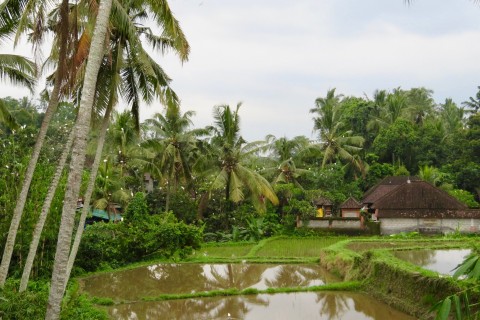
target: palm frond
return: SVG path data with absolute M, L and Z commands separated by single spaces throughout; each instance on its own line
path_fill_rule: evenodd
M 227 183 L 228 179 L 228 174 L 225 170 L 221 170 L 219 174 L 217 175 L 215 179 L 211 185 L 211 189 L 221 189 L 225 187 Z
M 22 14 L 25 10 L 25 6 L 29 2 L 25 0 L 4 0 L 0 5 L 0 40 L 5 40 L 9 39 L 14 33 L 18 25 L 18 22 Z
M 157 23 L 162 29 L 162 36 L 172 39 L 174 45 L 173 47 L 176 51 L 182 62 L 188 61 L 188 56 L 190 51 L 190 47 L 186 38 L 180 26 L 178 20 L 174 16 L 166 0 L 147 0 L 146 3 L 149 7 Z
M 0 54 L 0 78 L 10 80 L 12 83 L 26 86 L 29 90 L 33 92 L 36 82 L 35 78 L 36 74 L 36 67 L 35 63 L 28 59 L 24 57 L 18 55 L 8 54 Z
M 0 123 L 4 123 L 5 125 L 11 129 L 15 129 L 18 128 L 18 124 L 15 119 L 8 110 L 5 104 L 3 99 L 0 99 Z
M 241 178 L 236 174 L 235 170 L 233 170 L 230 175 L 230 186 L 229 184 L 230 192 L 230 200 L 234 202 L 239 202 L 243 200 L 244 200 L 244 195 L 242 191 L 243 185 Z

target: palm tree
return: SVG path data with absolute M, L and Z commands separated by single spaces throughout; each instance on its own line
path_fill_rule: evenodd
M 95 158 L 91 171 L 89 183 L 85 195 L 85 205 L 81 214 L 74 243 L 68 260 L 66 280 L 68 280 L 80 243 L 100 161 L 111 112 L 117 101 L 119 92 L 132 107 L 132 113 L 138 133 L 139 106 L 142 99 L 148 103 L 157 95 L 165 103 L 175 104 L 179 102 L 175 94 L 168 86 L 170 80 L 160 67 L 144 50 L 139 40 L 140 35 L 144 35 L 153 47 L 157 47 L 163 51 L 171 48 L 184 61 L 188 58 L 189 46 L 181 29 L 172 14 L 166 1 L 157 2 L 145 1 L 137 1 L 122 5 L 114 1 L 113 14 L 114 28 L 110 35 L 110 50 L 113 62 L 108 59 L 104 59 L 104 68 L 100 68 L 99 79 L 95 96 L 97 104 L 104 105 L 105 113 L 102 126 L 99 135 Z M 138 136 L 133 132 L 125 132 L 131 127 L 123 124 L 117 136 L 120 148 L 117 161 L 123 166 L 126 162 L 126 145 Z M 159 37 L 152 33 L 150 29 L 141 27 L 135 20 L 147 18 L 149 13 L 163 29 L 163 35 Z M 115 192 L 125 197 L 126 191 L 121 188 Z M 120 178 L 125 179 L 123 169 L 120 173 Z M 109 193 L 101 199 L 108 201 Z M 150 13 L 144 9 L 145 5 L 150 9 Z M 129 118 L 124 115 L 123 120 Z M 101 202 L 97 200 L 97 205 Z
M 65 194 L 55 257 L 53 268 L 51 285 L 47 308 L 46 319 L 59 319 L 60 313 L 60 306 L 63 296 L 65 286 L 67 282 L 67 268 L 74 221 L 75 212 L 81 181 L 81 175 L 83 170 L 85 157 L 87 135 L 89 131 L 92 109 L 97 78 L 104 53 L 105 41 L 112 4 L 112 0 L 105 0 L 100 2 L 95 28 L 92 39 L 92 43 L 85 72 L 85 77 L 82 91 L 81 100 L 75 125 L 75 131 L 70 169 L 67 180 L 67 186 Z
M 32 91 L 35 83 L 36 66 L 33 62 L 21 56 L 5 54 L 0 54 L 0 77 L 9 80 L 14 83 L 24 85 Z M 22 189 L 19 197 L 24 200 L 21 208 L 16 209 L 13 216 L 0 266 L 0 287 L 3 287 L 7 276 L 11 258 L 13 252 L 15 240 L 21 216 L 28 191 L 28 187 L 27 190 Z M 16 121 L 8 111 L 4 103 L 3 99 L 0 99 L 0 123 L 4 123 L 11 128 L 16 128 L 17 126 Z M 25 175 L 26 179 L 30 172 L 30 182 L 33 176 L 33 170 L 29 171 L 30 167 L 29 166 Z
M 148 119 L 145 123 L 152 135 L 152 138 L 147 140 L 143 145 L 154 152 L 152 160 L 157 163 L 159 175 L 157 178 L 163 178 L 165 182 L 167 190 L 167 195 L 165 211 L 168 211 L 171 187 L 175 193 L 181 184 L 191 190 L 192 184 L 192 167 L 198 155 L 196 146 L 198 136 L 206 135 L 208 131 L 203 129 L 188 130 L 192 123 L 191 118 L 195 113 L 192 111 L 187 111 L 182 115 L 178 106 L 169 106 L 165 116 L 159 113 L 155 114 L 153 119 Z
M 468 111 L 472 113 L 477 113 L 480 109 L 480 86 L 477 86 L 478 90 L 475 96 L 476 97 L 469 97 L 469 100 L 462 102 L 462 105 L 471 109 L 471 110 Z
M 364 142 L 364 138 L 360 136 L 353 136 L 353 131 L 346 129 L 342 118 L 341 109 L 341 95 L 335 95 L 335 89 L 327 91 L 327 98 L 316 98 L 316 107 L 310 110 L 311 113 L 317 113 L 318 117 L 314 118 L 314 130 L 319 130 L 319 144 L 315 146 L 323 151 L 322 169 L 328 163 L 334 163 L 337 159 L 350 162 L 356 159 L 352 156 L 361 150 Z
M 243 163 L 247 158 L 259 150 L 259 142 L 247 143 L 240 135 L 240 118 L 238 112 L 241 105 L 239 102 L 234 112 L 228 105 L 222 105 L 214 107 L 214 116 L 215 124 L 212 128 L 214 135 L 211 142 L 213 146 L 219 150 L 216 175 L 211 185 L 211 190 L 218 189 L 224 189 L 227 203 L 238 202 L 245 199 L 244 188 L 248 190 L 250 194 L 250 201 L 259 211 L 263 211 L 265 206 L 265 199 L 270 200 L 274 205 L 278 205 L 278 199 L 268 181 L 257 172 L 243 165 Z M 228 205 L 230 209 L 232 205 Z
M 443 176 L 443 174 L 436 168 L 432 166 L 425 165 L 419 168 L 419 177 L 423 180 L 428 182 L 435 186 L 439 185 Z
M 372 105 L 370 115 L 369 113 L 370 120 L 367 124 L 367 130 L 372 133 L 376 136 L 381 128 L 381 123 L 376 119 L 380 119 L 381 113 L 386 107 L 388 94 L 386 90 L 375 90 L 373 96 L 373 100 L 368 99 Z
M 451 98 L 447 98 L 443 104 L 440 104 L 440 115 L 439 119 L 443 133 L 443 137 L 442 141 L 450 140 L 453 135 L 463 128 L 464 124 L 464 109 L 459 107 L 455 104 Z
M 97 100 L 106 100 L 107 106 L 99 138 L 94 162 L 92 166 L 89 183 L 85 196 L 86 205 L 82 211 L 74 241 L 67 265 L 67 281 L 70 275 L 80 243 L 91 197 L 93 190 L 100 161 L 111 111 L 117 100 L 118 91 L 122 94 L 125 99 L 131 106 L 131 114 L 135 121 L 136 133 L 139 129 L 139 112 L 140 100 L 150 102 L 156 94 L 164 104 L 174 106 L 179 103 L 177 96 L 169 86 L 170 79 L 163 71 L 161 67 L 147 54 L 139 40 L 141 35 L 145 36 L 149 44 L 163 52 L 168 49 L 172 49 L 179 57 L 182 62 L 187 60 L 189 52 L 189 45 L 177 21 L 171 12 L 166 1 L 133 1 L 120 6 L 116 1 L 114 5 L 114 19 L 116 28 L 111 35 L 111 50 L 116 58 L 112 68 L 106 70 L 107 77 L 105 77 L 108 89 L 108 99 L 102 98 L 102 85 L 97 91 Z M 125 132 L 131 127 L 126 125 L 119 135 L 121 149 L 124 153 L 119 153 L 119 161 L 122 167 L 120 176 L 123 180 L 123 166 L 126 162 L 126 154 L 125 143 L 138 135 Z M 149 16 L 154 19 L 156 23 L 163 31 L 162 36 L 157 36 L 148 28 L 141 27 L 135 20 L 145 19 Z M 125 191 L 121 189 L 116 191 L 125 198 Z M 146 11 L 145 6 L 151 10 Z
M 267 150 L 271 152 L 270 156 L 274 158 L 276 161 L 281 162 L 292 158 L 299 158 L 306 147 L 309 145 L 310 141 L 304 136 L 297 136 L 291 139 L 285 137 L 277 138 L 272 135 L 267 135 L 266 140 L 268 143 Z
M 422 125 L 426 117 L 432 114 L 434 105 L 434 101 L 432 97 L 433 91 L 422 87 L 420 88 L 413 88 L 407 92 L 407 105 L 408 103 L 407 111 L 410 115 L 411 119 L 414 123 L 418 125 Z
M 56 171 L 50 184 L 49 189 L 45 198 L 44 203 L 33 233 L 29 249 L 29 252 L 26 258 L 19 289 L 19 293 L 26 290 L 31 271 L 44 225 L 52 202 L 66 163 L 73 143 L 74 131 L 71 130 L 60 159 L 57 166 Z
M 309 172 L 309 170 L 302 169 L 297 167 L 296 163 L 301 161 L 302 154 L 308 149 L 310 142 L 305 136 L 298 136 L 291 139 L 284 137 L 278 139 L 272 135 L 268 135 L 266 138 L 267 143 L 266 150 L 269 152 L 267 156 L 262 159 L 263 164 L 260 172 L 266 175 L 269 179 L 273 179 L 273 184 L 280 183 L 293 183 L 302 189 L 302 187 L 297 180 L 300 176 Z
M 61 5 L 59 26 L 64 26 L 59 28 L 61 43 L 59 51 L 59 62 L 57 66 L 55 81 L 50 100 L 43 119 L 30 160 L 25 173 L 22 187 L 17 200 L 10 226 L 0 266 L 0 287 L 3 287 L 7 276 L 18 228 L 20 223 L 32 178 L 45 138 L 50 121 L 54 114 L 58 105 L 60 88 L 64 73 L 64 63 L 66 55 L 67 42 L 66 25 L 68 25 L 68 0 L 63 0 Z M 26 5 L 25 6 L 23 1 L 21 6 L 12 6 L 16 9 L 25 8 L 24 12 L 16 11 L 14 15 L 20 17 L 18 24 L 17 37 L 25 30 L 28 18 L 31 13 L 32 8 Z M 2 5 L 1 10 L 0 17 L 5 17 L 5 11 L 11 10 L 10 0 Z M 38 39 L 39 35 L 35 32 L 31 39 Z

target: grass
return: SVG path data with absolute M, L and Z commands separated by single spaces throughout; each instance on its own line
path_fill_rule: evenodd
M 456 239 L 454 240 L 446 238 L 430 239 L 426 238 L 410 239 L 404 239 L 387 238 L 380 240 L 373 240 L 351 241 L 346 247 L 351 250 L 356 252 L 377 249 L 407 250 L 418 249 L 423 249 L 430 248 L 428 249 L 447 248 L 456 248 L 469 247 L 471 244 L 471 240 L 467 238 L 465 239 Z
M 319 238 L 315 237 L 313 238 L 277 238 L 267 242 L 255 253 L 255 256 L 260 257 L 318 257 L 321 250 L 346 238 L 340 237 L 331 237 Z
M 263 290 L 253 288 L 249 288 L 242 290 L 235 289 L 235 288 L 223 290 L 218 290 L 206 291 L 182 294 L 164 294 L 153 297 L 143 297 L 141 301 L 156 301 L 175 300 L 182 299 L 201 298 L 223 296 L 250 295 L 263 294 L 285 293 L 304 292 L 333 291 L 353 291 L 360 290 L 362 285 L 361 282 L 355 281 L 351 281 L 349 282 L 342 282 L 319 286 L 303 287 L 274 288 L 270 288 Z
M 190 258 L 208 257 L 223 258 L 230 258 L 243 257 L 247 255 L 256 244 L 254 243 L 240 243 L 232 244 L 224 243 L 226 244 L 208 245 L 203 247 L 195 252 Z

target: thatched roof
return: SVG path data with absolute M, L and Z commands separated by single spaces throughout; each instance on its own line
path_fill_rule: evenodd
M 399 176 L 390 176 L 385 178 L 371 188 L 364 194 L 362 203 L 370 204 L 374 203 L 379 199 L 389 193 L 393 190 L 406 183 L 409 181 L 420 181 L 419 177 Z
M 352 197 L 350 197 L 340 205 L 341 210 L 342 209 L 358 209 L 362 208 L 362 204 L 354 198 Z
M 318 197 L 312 201 L 314 205 L 319 206 L 332 206 L 333 204 L 330 200 L 324 197 Z
M 445 192 L 424 181 L 412 181 L 399 186 L 377 200 L 372 206 L 372 208 L 379 209 L 426 209 L 433 210 L 437 209 L 444 210 L 454 210 L 467 209 L 467 206 Z

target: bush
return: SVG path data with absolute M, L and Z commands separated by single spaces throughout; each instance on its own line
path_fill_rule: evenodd
M 126 211 L 124 222 L 116 224 L 108 223 L 97 223 L 86 228 L 79 251 L 77 265 L 87 271 L 93 271 L 110 267 L 115 268 L 125 264 L 141 260 L 150 255 L 155 254 L 167 258 L 177 255 L 183 257 L 187 255 L 194 249 L 199 248 L 203 235 L 203 228 L 179 222 L 174 215 L 170 213 L 150 215 L 142 194 L 136 194 Z
M 30 281 L 27 290 L 21 293 L 16 292 L 19 282 L 10 280 L 6 282 L 4 289 L 0 289 L 0 319 L 4 320 L 23 319 L 42 319 L 45 317 L 49 291 L 49 285 L 47 281 Z M 102 310 L 95 309 L 90 299 L 83 295 L 78 295 L 78 286 L 74 285 L 73 287 L 68 289 L 66 295 L 62 304 L 61 319 L 94 319 L 99 320 L 108 319 L 108 315 Z
M 465 190 L 457 189 L 452 189 L 454 190 L 449 190 L 447 191 L 450 195 L 454 197 L 459 201 L 463 203 L 469 207 L 470 208 L 479 208 L 479 203 L 475 200 L 474 195 L 469 192 Z
M 0 292 L 0 317 L 2 320 L 17 319 L 40 319 L 44 318 L 46 311 L 46 307 L 48 299 L 49 288 L 46 282 L 39 282 L 31 283 L 29 290 L 34 286 L 34 291 L 30 290 L 20 293 L 16 292 L 18 287 L 18 281 L 7 281 L 4 288 Z

